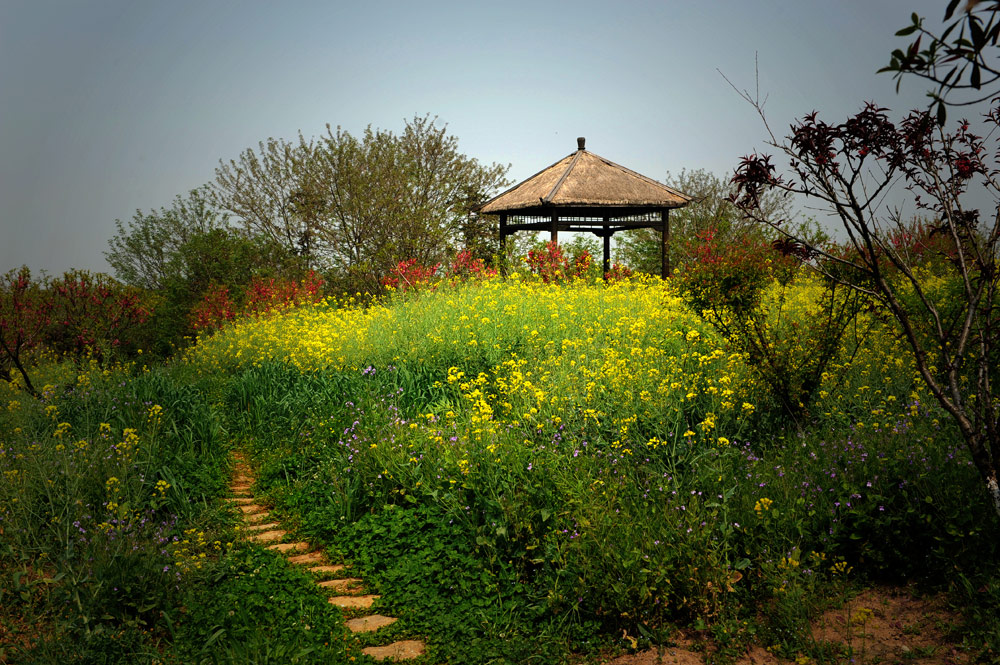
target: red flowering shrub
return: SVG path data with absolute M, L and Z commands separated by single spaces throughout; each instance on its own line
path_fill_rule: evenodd
M 247 287 L 244 296 L 244 313 L 259 316 L 268 312 L 285 309 L 303 304 L 317 302 L 323 298 L 323 290 L 324 280 L 313 271 L 309 271 L 303 279 L 298 281 L 272 278 L 264 279 L 255 277 Z
M 546 283 L 557 283 L 584 276 L 593 263 L 593 259 L 589 251 L 585 250 L 570 259 L 564 252 L 558 243 L 549 241 L 543 250 L 530 250 L 525 260 L 532 273 L 538 275 Z
M 628 279 L 632 277 L 635 272 L 628 267 L 620 264 L 614 263 L 609 271 L 604 275 L 607 282 L 614 282 Z
M 484 261 L 480 258 L 475 258 L 471 250 L 463 250 L 457 254 L 448 269 L 446 275 L 454 284 L 455 280 L 464 282 L 471 278 L 477 279 L 496 276 L 498 272 L 496 268 L 486 267 Z
M 89 356 L 101 362 L 109 352 L 126 344 L 135 328 L 147 320 L 151 312 L 140 291 L 124 285 L 106 275 L 84 271 L 71 271 L 56 279 L 33 280 L 27 266 L 15 271 L 10 271 L 0 279 L 0 378 L 11 381 L 11 369 L 16 369 L 23 379 L 25 388 L 31 395 L 38 395 L 28 375 L 29 365 L 26 354 L 36 348 L 43 346 L 71 357 L 78 362 Z
M 418 264 L 416 259 L 411 259 L 398 262 L 391 274 L 382 280 L 383 286 L 402 292 L 421 288 L 428 285 L 435 276 L 441 263 L 429 267 Z
M 229 295 L 229 291 L 227 287 L 213 284 L 205 293 L 200 301 L 194 306 L 189 314 L 189 320 L 192 329 L 197 332 L 210 332 L 218 329 L 227 322 L 233 320 L 236 315 L 236 309 Z
M 693 246 L 686 249 L 693 258 L 677 276 L 678 285 L 690 305 L 697 311 L 724 307 L 738 313 L 747 312 L 758 305 L 764 287 L 774 278 L 787 283 L 797 262 L 788 255 L 775 250 L 765 242 L 748 238 L 739 243 L 718 242 L 714 228 L 696 235 Z

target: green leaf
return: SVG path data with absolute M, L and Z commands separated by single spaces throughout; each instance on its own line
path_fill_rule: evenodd
M 977 18 L 973 16 L 969 19 L 970 34 L 971 34 L 973 46 L 976 52 L 980 52 L 985 45 L 986 40 L 986 36 Z
M 947 6 L 943 21 L 944 20 L 947 21 L 953 16 L 955 10 L 959 4 L 960 0 L 950 0 Z
M 905 28 L 898 30 L 894 35 L 899 37 L 911 35 L 917 30 L 918 26 L 916 25 L 912 25 Z

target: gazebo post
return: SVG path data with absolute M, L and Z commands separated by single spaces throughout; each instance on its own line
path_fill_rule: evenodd
M 662 235 L 661 252 L 661 279 L 667 279 L 670 275 L 669 244 L 669 208 L 663 208 L 660 213 L 661 215 L 661 231 Z
M 610 242 L 612 233 L 609 230 L 609 217 L 604 215 L 603 220 L 604 224 L 602 234 L 603 238 L 603 250 L 602 275 L 605 281 L 607 281 L 610 268 Z
M 550 231 L 551 237 L 550 239 L 552 243 L 557 244 L 558 242 L 558 223 L 559 217 L 557 212 L 553 212 L 551 219 L 551 227 Z
M 500 216 L 500 230 L 499 234 L 500 246 L 500 263 L 502 272 L 506 277 L 507 269 L 507 265 L 506 238 L 509 233 L 507 229 L 507 214 L 503 212 Z

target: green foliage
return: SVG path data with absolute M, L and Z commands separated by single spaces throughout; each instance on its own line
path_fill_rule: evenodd
M 238 310 L 243 308 L 242 296 L 253 279 L 281 276 L 296 278 L 300 277 L 300 259 L 262 236 L 248 236 L 235 230 L 218 228 L 205 232 L 192 233 L 187 242 L 176 249 L 162 287 L 158 292 L 162 299 L 154 314 L 147 333 L 147 348 L 160 357 L 171 354 L 191 332 L 191 310 L 213 289 L 227 289 L 235 298 L 235 306 Z
M 177 622 L 173 655 L 182 662 L 217 663 L 348 663 L 360 655 L 356 640 L 351 638 L 337 609 L 330 606 L 325 595 L 312 578 L 300 568 L 289 564 L 281 555 L 255 546 L 240 546 L 228 553 L 204 575 L 203 584 L 189 587 Z
M 858 316 L 865 301 L 859 293 L 838 285 L 835 280 L 822 280 L 805 274 L 806 268 L 800 266 L 801 257 L 781 253 L 761 240 L 730 243 L 722 241 L 711 231 L 696 238 L 692 261 L 675 277 L 684 300 L 734 346 L 747 354 L 749 363 L 769 390 L 769 398 L 780 411 L 777 420 L 790 419 L 799 427 L 817 390 L 837 362 L 847 362 L 864 340 L 864 323 Z M 855 336 L 846 335 L 851 327 Z M 812 287 L 804 291 L 803 283 Z
M 20 589 L 13 604 L 4 601 L 11 620 L 38 623 L 37 640 L 24 646 L 30 659 L 75 662 L 135 662 L 143 652 L 149 657 L 170 630 L 169 619 L 180 602 L 179 591 L 195 578 L 196 569 L 171 543 L 185 531 L 185 526 L 213 516 L 207 505 L 222 489 L 221 473 L 226 453 L 209 409 L 195 389 L 176 384 L 162 371 L 136 376 L 97 370 L 81 375 L 74 386 L 44 386 L 40 400 L 11 401 L 0 416 L 0 528 L 5 533 L 0 550 L 0 588 Z M 221 545 L 201 550 L 216 553 Z
M 687 206 L 669 211 L 670 231 L 669 261 L 673 271 L 699 259 L 696 253 L 699 238 L 711 230 L 720 243 L 737 244 L 771 238 L 761 227 L 746 223 L 729 199 L 735 189 L 725 180 L 701 168 L 693 171 L 682 170 L 679 175 L 667 174 L 665 183 L 692 197 L 692 201 Z M 639 229 L 617 234 L 616 261 L 636 270 L 655 275 L 660 275 L 662 234 L 656 229 Z M 789 221 L 793 216 L 790 206 L 786 200 L 776 196 L 770 196 L 762 204 L 770 214 Z
M 110 250 L 104 255 L 120 280 L 146 290 L 146 298 L 152 306 L 152 316 L 128 339 L 134 349 L 141 348 L 159 358 L 167 357 L 192 333 L 189 317 L 192 308 L 213 288 L 225 288 L 239 300 L 253 279 L 279 277 L 297 279 L 303 274 L 306 260 L 266 234 L 240 230 L 229 225 L 229 217 L 216 208 L 208 187 L 191 191 L 186 198 L 178 196 L 171 207 L 145 213 L 138 211 L 127 225 L 117 220 L 117 233 L 109 242 Z
M 206 188 L 191 190 L 186 198 L 176 197 L 171 207 L 145 213 L 138 209 L 127 225 L 116 219 L 116 234 L 109 242 L 109 251 L 105 252 L 105 257 L 119 279 L 130 285 L 153 291 L 164 288 L 177 271 L 176 261 L 181 248 L 196 235 L 227 228 L 227 219 L 211 206 Z
M 257 150 L 248 149 L 236 160 L 220 163 L 213 186 L 216 202 L 239 219 L 249 231 L 266 236 L 293 253 L 304 256 L 308 267 L 322 270 L 339 291 L 380 293 L 382 279 L 400 261 L 413 259 L 423 266 L 444 262 L 460 249 L 474 250 L 487 259 L 497 251 L 488 220 L 470 216 L 470 211 L 494 190 L 505 185 L 506 168 L 495 164 L 486 167 L 459 152 L 457 139 L 433 118 L 418 116 L 406 122 L 402 134 L 368 127 L 360 138 L 338 128 L 310 141 L 300 135 L 298 143 L 273 139 L 260 143 Z
M 892 50 L 890 64 L 880 69 L 878 73 L 891 72 L 897 81 L 897 92 L 904 76 L 916 76 L 931 83 L 936 88 L 928 92 L 938 123 L 943 126 L 947 117 L 947 106 L 967 106 L 995 98 L 1000 73 L 989 54 L 997 47 L 1000 31 L 997 27 L 999 6 L 994 2 L 967 2 L 959 12 L 960 0 L 949 0 L 943 18 L 945 22 L 951 21 L 938 32 L 932 27 L 925 26 L 925 19 L 914 12 L 910 18 L 910 24 L 895 33 L 897 37 L 917 36 L 905 49 Z

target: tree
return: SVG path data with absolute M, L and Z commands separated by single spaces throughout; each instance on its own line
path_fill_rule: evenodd
M 88 356 L 102 362 L 109 352 L 129 343 L 135 328 L 147 320 L 150 314 L 139 289 L 124 285 L 105 274 L 74 270 L 65 273 L 46 285 L 51 303 L 51 321 L 45 336 L 45 343 L 50 348 L 71 358 L 79 365 Z
M 29 371 L 31 363 L 28 355 L 32 350 L 43 347 L 71 357 L 78 363 L 88 356 L 101 362 L 109 351 L 120 348 L 131 336 L 134 329 L 145 321 L 150 313 L 139 289 L 121 284 L 108 275 L 83 271 L 70 271 L 55 279 L 33 279 L 27 266 L 0 277 L 0 379 L 13 382 L 12 368 L 17 370 L 27 392 L 37 398 L 38 392 L 30 378 Z
M 26 354 L 41 344 L 51 323 L 52 301 L 43 284 L 31 277 L 30 271 L 25 265 L 17 270 L 11 270 L 0 279 L 0 378 L 9 382 L 13 380 L 11 369 L 16 369 L 23 380 L 25 390 L 37 398 L 38 392 L 31 381 L 27 368 Z
M 768 243 L 759 233 L 746 235 L 739 242 L 721 241 L 711 229 L 697 236 L 692 260 L 674 276 L 677 289 L 684 301 L 737 349 L 745 353 L 749 365 L 769 395 L 759 416 L 777 416 L 783 426 L 790 419 L 801 432 L 811 403 L 824 378 L 830 375 L 839 377 L 849 363 L 839 364 L 852 357 L 864 335 L 848 336 L 848 330 L 857 326 L 857 316 L 866 302 L 858 293 L 831 280 L 823 280 L 804 305 L 798 249 L 780 242 Z M 796 305 L 792 306 L 791 297 L 796 297 Z
M 116 277 L 126 284 L 152 290 L 161 289 L 171 275 L 172 263 L 181 247 L 195 235 L 226 227 L 228 223 L 226 217 L 211 205 L 211 192 L 203 187 L 191 191 L 186 198 L 176 197 L 172 206 L 147 213 L 137 210 L 127 225 L 116 219 L 117 234 L 109 240 L 109 251 L 105 252 L 105 258 L 113 269 Z
M 886 110 L 871 103 L 841 124 L 826 124 L 815 111 L 793 125 L 789 137 L 779 141 L 771 134 L 770 146 L 788 159 L 788 169 L 779 174 L 769 154 L 744 157 L 733 179 L 736 189 L 735 202 L 744 215 L 784 235 L 786 245 L 828 278 L 870 297 L 894 321 L 912 353 L 918 372 L 941 407 L 949 413 L 964 440 L 996 512 L 1000 516 L 1000 390 L 1000 264 L 1000 164 L 997 154 L 1000 107 L 996 102 L 984 117 L 991 137 L 977 136 L 965 120 L 948 130 L 938 122 L 944 117 L 927 110 L 911 112 L 897 124 L 891 121 Z M 780 218 L 767 215 L 760 204 L 774 191 L 800 195 L 822 204 L 841 224 L 848 238 L 843 251 L 826 250 L 789 230 Z M 931 219 L 929 234 L 942 244 L 943 279 L 928 280 L 921 271 L 921 254 L 913 246 L 916 236 L 900 209 L 886 204 L 886 194 L 899 180 L 909 193 L 912 205 Z M 931 47 L 937 52 L 950 48 L 964 48 L 962 34 L 947 44 L 948 30 Z M 936 98 L 941 100 L 960 79 L 946 74 Z M 744 92 L 744 96 L 763 115 L 760 100 Z M 989 207 L 980 211 L 974 201 L 985 196 Z
M 401 261 L 413 259 L 422 266 L 448 261 L 459 249 L 483 248 L 483 222 L 471 216 L 471 209 L 505 184 L 506 168 L 496 164 L 485 166 L 459 152 L 457 139 L 426 115 L 407 122 L 401 135 L 368 127 L 360 140 L 337 127 L 336 133 L 328 127 L 318 154 L 315 187 L 327 204 L 325 220 L 318 232 L 330 245 L 336 268 L 369 290 L 376 290 L 382 277 Z
M 891 55 L 890 63 L 878 72 L 892 72 L 897 81 L 897 92 L 903 78 L 908 75 L 914 75 L 935 85 L 928 93 L 932 100 L 931 106 L 940 125 L 945 124 L 947 113 L 946 106 L 974 106 L 993 99 L 1000 91 L 1000 70 L 990 56 L 1000 37 L 1000 1 L 967 0 L 965 10 L 956 16 L 955 11 L 962 0 L 949 0 L 944 17 L 946 24 L 940 32 L 933 32 L 925 27 L 923 18 L 913 12 L 910 25 L 898 31 L 896 36 L 910 36 L 916 34 L 916 38 L 904 49 L 895 49 Z M 927 48 L 920 49 L 923 42 Z
M 136 335 L 142 347 L 164 356 L 190 332 L 189 312 L 213 284 L 228 288 L 232 293 L 241 294 L 254 277 L 285 277 L 296 281 L 305 271 L 307 258 L 297 244 L 283 242 L 284 236 L 263 233 L 258 225 L 245 225 L 243 229 L 230 225 L 228 214 L 217 207 L 217 194 L 207 186 L 190 191 L 187 197 L 177 196 L 171 207 L 145 213 L 138 211 L 127 225 L 116 220 L 118 232 L 109 242 L 110 250 L 105 254 L 117 277 L 127 284 L 155 292 L 158 302 L 148 323 Z M 289 205 L 309 205 L 303 196 Z
M 732 185 L 718 176 L 702 169 L 690 171 L 684 170 L 676 177 L 668 172 L 665 183 L 693 197 L 690 205 L 670 211 L 670 265 L 676 268 L 682 267 L 696 257 L 699 237 L 710 231 L 719 242 L 736 241 L 749 235 L 756 237 L 763 235 L 761 229 L 745 220 L 730 200 Z M 661 233 L 654 229 L 638 229 L 620 234 L 617 249 L 618 261 L 634 269 L 653 274 L 659 274 L 661 261 Z M 777 195 L 770 195 L 761 203 L 769 214 L 788 218 L 792 215 L 788 200 Z
M 312 141 L 300 136 L 297 144 L 271 139 L 218 168 L 213 188 L 218 205 L 235 215 L 249 231 L 264 234 L 307 259 L 309 267 L 328 271 L 353 290 L 380 290 L 381 280 L 399 261 L 413 259 L 424 266 L 444 261 L 461 248 L 487 249 L 484 222 L 470 215 L 470 210 L 505 183 L 506 168 L 495 164 L 486 167 L 459 152 L 456 138 L 429 116 L 417 117 L 407 122 L 401 134 L 369 127 L 357 138 L 339 127 Z
M 153 319 L 152 343 L 157 354 L 168 355 L 174 346 L 192 331 L 190 314 L 192 309 L 202 302 L 207 293 L 224 289 L 240 301 L 236 305 L 242 309 L 242 295 L 254 278 L 281 277 L 297 281 L 306 271 L 303 259 L 268 237 L 248 234 L 241 229 L 229 228 L 218 228 L 193 235 L 172 255 L 167 276 L 159 293 L 164 298 Z
M 316 158 L 316 145 L 305 140 L 300 134 L 298 144 L 279 139 L 270 138 L 259 143 L 257 150 L 247 149 L 236 160 L 220 161 L 212 188 L 214 203 L 232 215 L 242 224 L 247 235 L 259 235 L 270 239 L 291 253 L 303 256 L 309 267 L 316 267 L 324 250 L 317 243 L 316 226 L 321 223 L 319 218 L 325 202 L 313 187 L 312 167 Z

